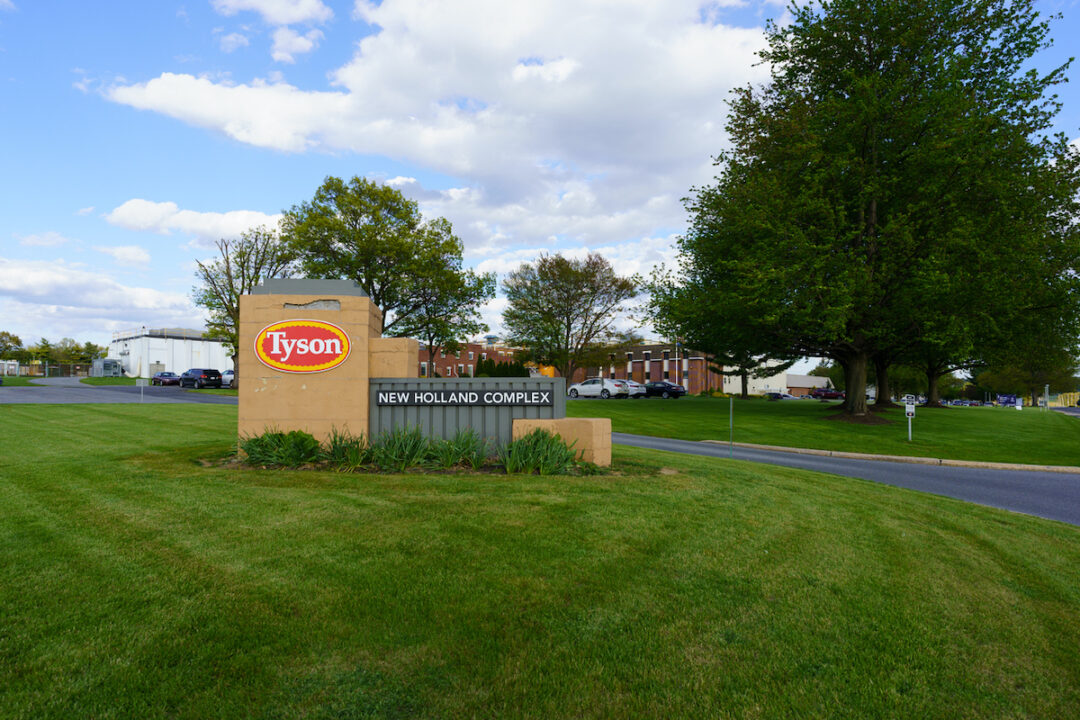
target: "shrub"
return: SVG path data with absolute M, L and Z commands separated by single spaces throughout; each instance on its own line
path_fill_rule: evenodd
M 240 442 L 241 449 L 246 453 L 249 462 L 256 464 L 295 467 L 320 461 L 324 455 L 320 443 L 311 434 L 301 431 L 296 430 L 286 433 L 275 431 L 267 431 L 260 435 L 243 438 Z
M 531 474 L 535 472 L 541 475 L 567 474 L 575 468 L 577 454 L 573 449 L 573 444 L 567 446 L 559 435 L 553 435 L 543 429 L 536 429 L 532 433 L 511 442 L 501 448 L 498 455 L 500 461 L 508 474 L 515 473 Z
M 452 442 L 456 448 L 461 458 L 461 462 L 468 464 L 472 469 L 476 470 L 483 466 L 493 454 L 487 439 L 482 437 L 472 428 L 467 428 L 458 432 Z
M 370 461 L 370 454 L 364 434 L 353 436 L 347 431 L 339 431 L 333 427 L 328 444 L 326 455 L 329 462 L 336 467 L 347 470 L 355 470 Z
M 395 428 L 392 432 L 383 432 L 370 448 L 370 461 L 380 469 L 400 472 L 409 468 L 423 465 L 429 454 L 429 441 L 423 434 L 419 426 Z

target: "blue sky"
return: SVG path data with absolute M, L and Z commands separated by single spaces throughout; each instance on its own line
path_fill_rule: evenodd
M 212 241 L 264 222 L 311 196 L 325 176 L 366 176 L 390 183 L 421 203 L 425 214 L 450 218 L 466 246 L 467 265 L 503 273 L 545 251 L 603 252 L 622 273 L 645 272 L 670 257 L 673 240 L 686 226 L 680 198 L 714 174 L 709 159 L 724 147 L 724 100 L 730 87 L 765 79 L 753 53 L 762 46 L 762 22 L 785 12 L 780 2 L 671 0 L 508 2 L 504 0 L 385 0 L 381 3 L 316 0 L 113 0 L 101 3 L 0 0 L 0 316 L 0 327 L 31 343 L 41 337 L 107 343 L 113 332 L 140 326 L 201 327 L 201 312 L 189 303 L 195 260 L 213 257 Z M 1053 29 L 1057 45 L 1038 59 L 1042 68 L 1064 61 L 1080 36 L 1080 7 L 1076 0 L 1046 1 L 1039 8 L 1065 14 Z M 1080 91 L 1075 81 L 1059 90 L 1064 105 L 1057 127 L 1071 139 L 1080 138 Z M 497 326 L 502 300 L 484 309 L 490 324 Z

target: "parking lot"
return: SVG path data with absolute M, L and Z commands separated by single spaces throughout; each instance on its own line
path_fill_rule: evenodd
M 101 403 L 140 403 L 177 404 L 188 403 L 217 404 L 238 404 L 237 396 L 210 394 L 198 391 L 183 390 L 176 386 L 149 386 L 145 387 L 123 386 L 92 386 L 80 382 L 78 378 L 37 378 L 32 381 L 38 386 L 0 386 L 0 404 L 78 404 Z

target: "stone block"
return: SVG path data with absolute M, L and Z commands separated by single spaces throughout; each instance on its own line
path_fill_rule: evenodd
M 582 460 L 606 467 L 611 465 L 611 420 L 607 418 L 519 419 L 513 421 L 512 437 L 516 439 L 525 436 L 537 429 L 542 429 L 553 434 L 557 434 L 569 445 L 576 442 L 574 449 L 579 452 L 579 456 Z

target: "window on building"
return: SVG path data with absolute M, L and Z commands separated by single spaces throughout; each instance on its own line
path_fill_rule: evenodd
M 453 370 L 452 366 L 448 365 L 447 367 L 446 365 L 446 377 L 452 377 L 453 375 Z
M 446 356 L 445 351 L 441 349 L 440 350 L 440 358 L 445 358 Z
M 427 377 L 427 363 L 421 363 L 420 366 L 420 374 L 419 372 L 420 377 Z
M 487 354 L 486 352 L 482 352 L 481 354 L 481 358 L 482 360 L 486 360 L 487 358 Z
M 644 360 L 647 362 L 651 360 L 651 351 L 645 351 L 643 352 Z
M 472 377 L 474 376 L 474 365 L 470 364 L 468 367 L 469 376 Z
M 667 361 L 670 357 L 670 351 L 666 350 L 664 351 L 663 352 L 663 359 Z
M 663 374 L 663 378 L 665 381 L 670 379 L 670 375 L 669 371 L 664 371 Z
M 474 353 L 473 351 L 469 351 L 468 354 L 468 358 L 469 360 L 473 360 L 474 358 Z
M 626 355 L 626 359 L 629 363 L 633 361 L 633 352 L 627 352 Z
M 457 369 L 458 367 L 458 375 L 459 377 L 464 375 L 464 367 L 462 364 L 458 364 Z

